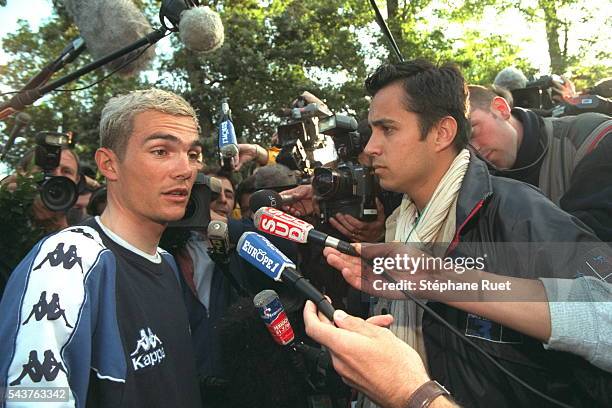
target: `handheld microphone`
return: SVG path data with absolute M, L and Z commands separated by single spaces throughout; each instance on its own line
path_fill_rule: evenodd
M 222 221 L 211 221 L 208 226 L 207 230 L 207 234 L 211 247 L 211 255 L 214 255 L 213 261 L 215 258 L 224 263 L 229 263 L 230 242 L 229 239 L 228 227 L 226 223 Z
M 278 294 L 272 290 L 263 290 L 256 295 L 253 300 L 254 305 L 272 337 L 276 343 L 282 346 L 290 346 L 294 351 L 298 352 L 308 360 L 314 362 L 318 370 L 328 371 L 331 367 L 331 356 L 327 351 L 314 347 L 305 344 L 301 341 L 295 341 L 295 334 Z
M 282 195 L 277 192 L 273 190 L 266 189 L 262 189 L 255 192 L 251 195 L 249 203 L 250 208 L 253 213 L 257 212 L 260 208 L 265 207 L 271 207 L 280 210 L 283 205 L 288 205 L 293 203 L 296 201 L 294 197 L 290 195 L 286 196 Z
M 238 145 L 234 128 L 231 118 L 231 111 L 229 107 L 228 99 L 224 98 L 221 109 L 221 118 L 218 133 L 219 153 L 222 168 L 227 171 L 232 171 L 238 159 L 239 151 Z
M 8 152 L 12 147 L 17 136 L 22 130 L 24 128 L 29 124 L 31 120 L 31 116 L 23 112 L 19 112 L 15 117 L 15 122 L 8 139 L 4 147 L 0 160 L 4 160 Z
M 295 339 L 295 335 L 286 313 L 278 295 L 274 290 L 263 290 L 256 295 L 253 300 L 254 305 L 258 311 L 259 315 L 264 322 L 266 327 L 277 344 L 284 346 L 292 343 Z
M 315 230 L 314 226 L 302 220 L 277 209 L 269 207 L 262 207 L 253 215 L 254 224 L 258 230 L 296 242 L 301 243 L 316 243 L 325 246 L 334 248 L 343 253 L 353 256 L 359 256 L 355 249 L 347 242 L 340 240 L 322 232 Z
M 211 246 L 209 247 L 208 252 L 211 259 L 216 263 L 217 263 L 228 280 L 240 296 L 246 297 L 250 295 L 249 291 L 242 286 L 231 273 L 229 269 L 230 259 L 230 254 L 231 246 L 229 236 L 229 230 L 227 224 L 222 221 L 211 221 L 208 226 L 207 231 L 207 235 Z
M 307 280 L 297 272 L 295 264 L 284 254 L 275 247 L 269 240 L 257 233 L 253 232 L 244 232 L 238 243 L 238 252 L 241 257 L 272 279 L 276 281 L 281 281 L 296 289 L 307 298 L 315 303 L 320 311 L 331 321 L 333 321 L 334 308 L 320 292 Z

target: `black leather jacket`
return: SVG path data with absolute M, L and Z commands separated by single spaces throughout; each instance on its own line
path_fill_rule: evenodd
M 589 272 L 580 266 L 591 256 L 593 248 L 605 247 L 581 221 L 561 210 L 533 186 L 510 179 L 490 175 L 484 162 L 473 157 L 464 179 L 457 206 L 457 229 L 454 241 L 449 248 L 449 256 L 465 255 L 480 256 L 488 253 L 485 271 L 511 276 L 536 279 L 542 277 L 572 278 Z M 554 398 L 573 406 L 612 406 L 612 374 L 604 372 L 581 358 L 567 353 L 545 350 L 540 342 L 493 322 L 440 303 L 429 303 L 443 318 L 489 353 L 501 364 L 533 387 Z M 460 405 L 468 407 L 542 407 L 552 405 L 514 381 L 474 350 L 425 313 L 423 325 L 430 375 L 448 388 Z

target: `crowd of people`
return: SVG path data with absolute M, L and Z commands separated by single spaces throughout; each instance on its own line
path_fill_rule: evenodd
M 158 89 L 135 91 L 109 99 L 100 116 L 100 146 L 94 155 L 101 186 L 67 146 L 53 175 L 67 177 L 77 186 L 78 198 L 68 211 L 50 211 L 38 197 L 32 207 L 32 224 L 44 228 L 46 234 L 17 265 L 3 265 L 8 279 L 0 303 L 0 407 L 23 406 L 22 388 L 65 390 L 65 398 L 56 406 L 97 407 L 370 407 L 611 406 L 612 398 L 612 214 L 612 117 L 597 112 L 556 118 L 514 105 L 505 73 L 491 87 L 468 85 L 457 67 L 416 60 L 380 66 L 364 83 L 371 100 L 366 125 L 359 129 L 368 139 L 358 160 L 373 170 L 378 186 L 375 217 L 362 219 L 338 211 L 319 228 L 351 243 L 359 256 L 310 244 L 301 245 L 263 232 L 337 308 L 332 322 L 300 294 L 281 283 L 272 281 L 241 259 L 235 248 L 243 232 L 255 231 L 253 193 L 272 189 L 284 198 L 283 210 L 316 225 L 321 197 L 302 173 L 275 162 L 280 148 L 241 143 L 233 170 L 205 168 L 197 113 L 181 96 Z M 207 226 L 174 232 L 171 224 L 183 218 L 199 172 L 216 179 L 220 187 L 211 194 L 209 219 L 226 224 L 228 247 L 224 256 L 214 256 Z M 288 346 L 277 345 L 255 311 L 252 297 L 265 288 L 277 291 L 298 340 Z M 32 153 L 23 157 L 15 175 L 3 179 L 1 188 L 14 190 L 22 175 L 39 172 Z M 325 103 L 306 91 L 300 99 L 327 109 Z M 393 259 L 419 259 L 408 272 Z M 459 260 L 481 259 L 481 267 L 466 267 Z M 385 258 L 383 274 L 372 267 L 379 258 Z M 236 183 L 239 170 L 256 169 Z M 438 290 L 442 284 L 462 290 Z

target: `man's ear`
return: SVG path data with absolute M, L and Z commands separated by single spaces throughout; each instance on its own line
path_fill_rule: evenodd
M 496 95 L 491 102 L 491 109 L 497 116 L 501 116 L 504 120 L 508 120 L 511 115 L 511 109 L 507 101 L 502 97 Z
M 96 150 L 95 159 L 97 166 L 99 170 L 105 178 L 109 181 L 116 181 L 119 175 L 118 172 L 118 158 L 112 150 L 102 147 Z
M 450 116 L 446 116 L 440 120 L 434 129 L 434 135 L 435 151 L 438 152 L 442 151 L 446 149 L 453 144 L 454 139 L 457 135 L 457 123 L 454 118 Z

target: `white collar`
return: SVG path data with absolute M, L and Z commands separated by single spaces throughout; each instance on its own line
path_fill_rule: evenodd
M 95 219 L 98 224 L 106 235 L 112 240 L 119 245 L 136 254 L 154 263 L 161 263 L 161 256 L 158 248 L 155 255 L 151 255 L 137 248 L 126 241 L 103 224 L 99 216 L 96 216 Z

